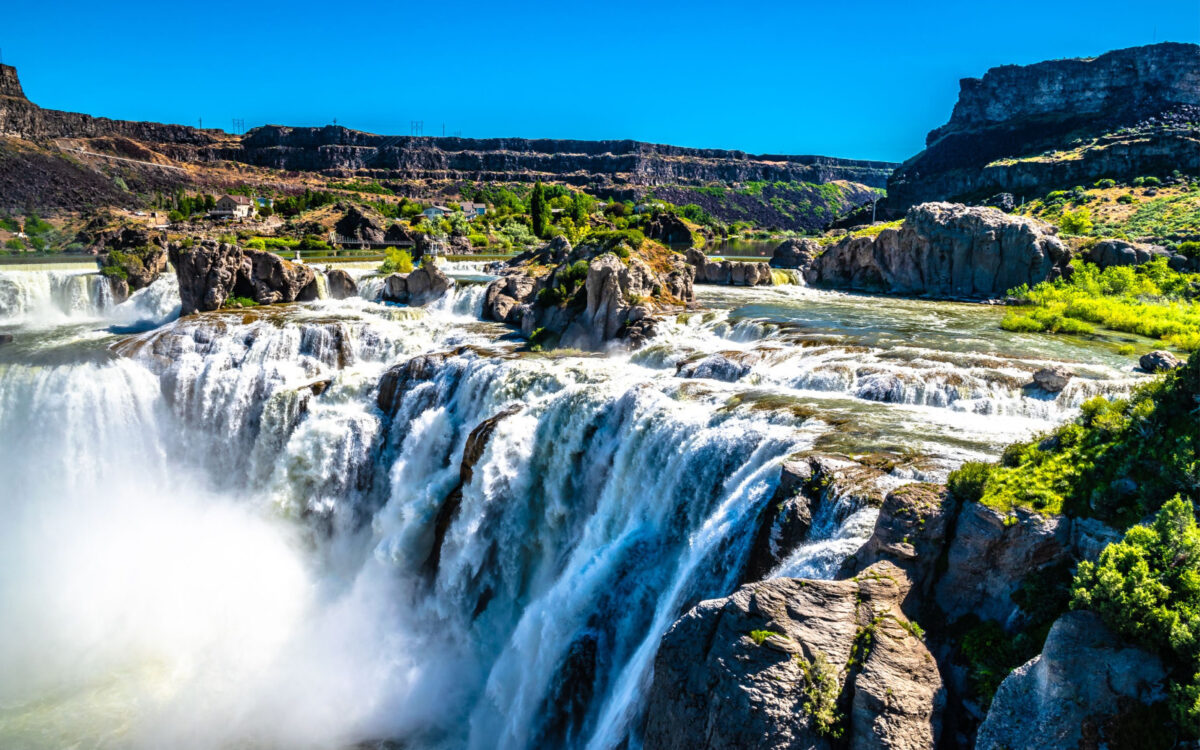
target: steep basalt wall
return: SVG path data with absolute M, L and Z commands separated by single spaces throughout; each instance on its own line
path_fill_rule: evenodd
M 948 123 L 928 133 L 926 150 L 901 165 L 888 180 L 888 208 L 894 212 L 928 200 L 978 199 L 1000 191 L 1036 194 L 1101 178 L 1200 170 L 1200 131 L 1196 127 L 1200 95 L 1200 45 L 1164 43 L 1109 52 L 1096 58 L 1049 61 L 1026 66 L 1009 65 L 991 69 L 981 78 L 962 79 L 959 99 Z M 1038 156 L 1055 149 L 1070 152 L 1058 158 Z

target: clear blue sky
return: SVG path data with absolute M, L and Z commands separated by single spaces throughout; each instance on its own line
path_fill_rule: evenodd
M 339 124 L 374 132 L 407 135 L 411 120 L 424 120 L 426 136 L 459 131 L 466 137 L 628 138 L 686 146 L 732 148 L 761 153 L 809 153 L 900 161 L 920 150 L 926 132 L 949 118 L 961 77 L 982 75 L 989 66 L 1081 56 L 1158 41 L 1200 41 L 1200 3 L 1196 0 L 1115 1 L 911 2 L 580 2 L 285 2 L 101 3 L 77 0 L 48 4 L 18 0 L 5 6 L 0 45 L 4 63 L 17 65 L 27 95 L 42 106 L 118 118 L 229 127 L 238 116 L 250 127 L 266 123 L 301 125 Z

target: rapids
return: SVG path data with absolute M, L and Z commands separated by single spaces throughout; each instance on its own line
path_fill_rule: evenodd
M 486 266 L 449 266 L 459 284 L 426 310 L 375 303 L 379 282 L 357 269 L 361 298 L 178 317 L 178 290 L 168 277 L 115 306 L 105 280 L 91 273 L 0 271 L 0 331 L 15 338 L 0 347 L 0 635 L 0 747 L 346 748 L 393 738 L 406 748 L 638 747 L 643 700 L 660 635 L 694 602 L 732 592 L 784 458 L 803 450 L 900 456 L 885 484 L 940 478 L 964 460 L 996 456 L 1003 445 L 1070 419 L 1086 397 L 1126 391 L 1138 378 L 1110 341 L 1009 334 L 998 329 L 1000 311 L 984 306 L 836 294 L 793 285 L 750 289 L 698 287 L 701 310 L 669 320 L 651 345 L 635 353 L 528 352 L 503 326 L 480 321 Z M 836 497 L 822 505 L 809 538 L 774 574 L 826 577 L 871 534 L 877 511 Z M 717 354 L 745 365 L 731 381 L 678 377 L 677 365 Z M 1065 361 L 1079 376 L 1057 397 L 1025 388 L 1034 368 Z M 379 385 L 389 367 L 429 355 L 385 400 Z

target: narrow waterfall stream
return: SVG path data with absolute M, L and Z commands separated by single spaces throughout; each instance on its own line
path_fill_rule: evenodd
M 425 310 L 376 303 L 377 283 L 361 277 L 359 297 L 180 317 L 176 281 L 165 277 L 116 306 L 102 277 L 74 272 L 0 271 L 0 331 L 15 337 L 0 349 L 0 716 L 0 747 L 347 748 L 390 738 L 404 748 L 638 748 L 645 693 L 660 636 L 686 608 L 736 588 L 761 511 L 778 484 L 780 463 L 799 451 L 905 456 L 884 480 L 890 485 L 944 475 L 964 460 L 995 456 L 1004 445 L 1067 420 L 1092 395 L 1123 392 L 1138 381 L 1130 361 L 1105 342 L 1004 333 L 999 311 L 985 306 L 843 295 L 791 285 L 753 289 L 698 287 L 702 310 L 678 316 L 642 351 L 604 354 L 522 351 L 507 327 L 480 321 L 485 265 L 450 266 L 460 284 Z M 825 578 L 870 535 L 876 510 L 825 502 L 806 543 L 773 574 Z M 1078 377 L 1058 396 L 1027 388 L 1032 371 L 1050 362 L 1067 362 Z

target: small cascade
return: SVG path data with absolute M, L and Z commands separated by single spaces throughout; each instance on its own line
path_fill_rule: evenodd
M 787 269 L 771 268 L 771 275 L 773 286 L 805 286 L 806 283 L 802 274 L 798 269 Z
M 113 297 L 109 280 L 99 274 L 85 271 L 0 271 L 0 320 L 44 324 L 65 320 L 97 317 L 113 305 Z

